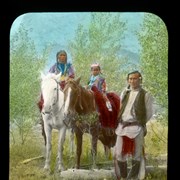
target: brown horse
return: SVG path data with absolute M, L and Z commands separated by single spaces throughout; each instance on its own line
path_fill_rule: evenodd
M 92 135 L 92 147 L 91 151 L 93 159 L 93 168 L 96 167 L 97 142 L 99 139 L 104 146 L 105 152 L 115 145 L 116 138 L 116 134 L 114 132 L 118 124 L 117 119 L 118 114 L 120 107 L 120 98 L 116 93 L 112 92 L 107 92 L 107 96 L 111 103 L 113 111 L 109 112 L 105 104 L 105 101 L 101 92 L 100 93 L 94 85 L 90 91 L 84 87 L 80 85 L 80 77 L 76 80 L 72 79 L 66 82 L 64 90 L 65 106 L 64 112 L 68 117 L 71 116 L 73 120 L 71 121 L 71 125 L 74 132 L 76 136 L 77 141 L 76 156 L 77 154 L 76 164 L 76 168 L 79 169 L 80 167 L 80 159 L 82 151 L 82 138 L 84 133 L 88 133 Z

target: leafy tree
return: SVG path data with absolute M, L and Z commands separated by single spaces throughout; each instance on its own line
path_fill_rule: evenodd
M 28 31 L 21 25 L 18 32 L 14 35 L 10 42 L 10 100 L 10 125 L 18 128 L 21 139 L 21 143 L 23 144 L 28 134 L 28 132 L 34 123 L 36 123 L 38 119 L 38 114 L 39 112 L 37 106 L 38 99 L 40 92 L 40 78 L 39 80 L 40 71 L 45 64 L 45 60 L 47 55 L 47 50 L 44 51 L 42 58 L 39 58 L 36 52 L 35 47 L 32 41 L 28 36 Z M 13 127 L 11 130 L 13 136 Z
M 125 78 L 123 74 L 125 74 L 121 68 L 121 64 L 128 63 L 127 59 L 119 59 L 119 52 L 121 48 L 121 41 L 124 37 L 124 31 L 127 29 L 126 24 L 121 18 L 121 15 L 116 13 L 92 13 L 90 22 L 88 28 L 83 27 L 80 23 L 76 32 L 75 40 L 70 44 L 70 48 L 73 56 L 77 76 L 82 76 L 81 84 L 86 85 L 90 75 L 90 66 L 93 62 L 97 62 L 101 64 L 103 74 L 106 78 L 109 91 L 114 91 L 119 92 L 122 86 L 124 86 Z
M 158 107 L 162 109 L 164 113 L 163 118 L 167 119 L 168 103 L 168 90 L 167 92 L 168 82 L 168 36 L 167 29 L 164 23 L 161 18 L 153 14 L 147 13 L 146 13 L 144 17 L 144 20 L 143 24 L 142 29 L 138 34 L 139 40 L 142 47 L 140 55 L 141 62 L 140 62 L 144 80 L 143 85 L 151 92 L 154 97 Z

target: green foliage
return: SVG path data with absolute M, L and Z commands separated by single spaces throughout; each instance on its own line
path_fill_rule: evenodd
M 75 69 L 76 71 L 76 76 L 82 76 L 81 80 L 82 85 L 86 85 L 89 79 L 90 75 L 90 65 L 95 62 L 100 63 L 102 69 L 102 73 L 105 78 L 107 82 L 108 90 L 113 91 L 119 92 L 122 86 L 124 86 L 124 82 L 123 71 L 120 66 L 127 62 L 125 59 L 120 59 L 118 54 L 121 48 L 121 44 L 120 42 L 124 37 L 124 33 L 126 29 L 126 23 L 121 19 L 121 15 L 116 13 L 91 13 L 91 19 L 89 27 L 83 27 L 80 23 L 76 32 L 75 40 L 70 44 L 70 48 L 73 56 Z
M 155 98 L 155 100 L 159 107 L 163 108 L 164 112 L 165 110 L 165 114 L 167 117 L 168 105 L 168 51 L 168 36 L 167 29 L 163 21 L 157 16 L 153 14 L 149 14 L 147 13 L 144 17 L 144 21 L 142 29 L 138 34 L 139 40 L 142 47 L 141 52 L 141 61 L 140 63 L 143 74 L 144 81 L 143 82 L 144 86 L 150 91 Z
M 168 133 L 168 128 L 167 124 L 164 124 L 162 119 L 161 121 L 152 120 L 151 122 L 148 122 L 147 127 L 148 132 L 146 136 L 145 137 L 145 150 L 147 154 L 152 154 L 153 156 L 157 156 L 161 154 L 165 154 L 167 153 Z M 156 122 L 153 122 L 154 121 Z
M 44 51 L 44 56 L 43 54 L 42 59 L 38 57 L 37 53 L 36 53 L 34 44 L 28 36 L 28 31 L 24 29 L 23 24 L 19 29 L 19 31 L 15 34 L 11 40 L 10 63 L 10 123 L 15 124 L 19 128 L 20 134 L 23 140 L 25 133 L 27 136 L 27 130 L 32 127 L 33 123 L 37 121 L 37 118 L 39 111 L 37 107 L 38 98 L 40 93 L 40 70 L 45 66 L 46 51 Z

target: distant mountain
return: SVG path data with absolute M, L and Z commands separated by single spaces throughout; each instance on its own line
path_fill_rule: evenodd
M 87 28 L 90 21 L 90 13 L 82 12 L 78 13 L 74 13 L 68 12 L 70 13 L 27 13 L 20 16 L 15 20 L 12 26 L 11 31 L 11 37 L 17 31 L 20 23 L 23 23 L 24 27 L 29 30 L 29 36 L 35 43 L 37 51 L 41 54 L 46 45 L 51 44 L 58 44 L 63 47 L 66 47 L 68 42 L 73 39 L 75 35 L 75 31 L 77 28 L 78 24 L 81 24 Z M 127 21 L 127 25 L 128 29 L 125 33 L 125 39 L 121 41 L 122 47 L 120 51 L 120 56 L 127 57 L 134 62 L 139 62 L 139 54 L 138 56 L 140 46 L 134 32 L 139 29 L 142 22 L 143 17 L 144 13 L 122 13 L 122 16 L 125 21 Z M 50 56 L 53 56 L 54 60 L 54 54 L 57 52 L 55 48 Z
M 140 59 L 139 54 L 137 53 L 135 53 L 126 49 L 121 49 L 119 53 L 120 58 L 121 57 L 128 58 L 129 62 L 134 62 L 135 64 L 139 63 Z
M 18 17 L 14 22 L 11 30 L 11 34 L 13 37 L 14 32 L 18 30 L 20 23 L 23 23 L 24 27 L 29 30 L 29 34 L 30 38 L 34 41 L 37 49 L 40 54 L 43 49 L 44 49 L 46 45 L 51 44 L 61 44 L 65 47 L 69 41 L 70 40 L 74 38 L 75 32 L 79 23 L 81 23 L 85 25 L 89 22 L 89 18 L 90 14 L 84 13 L 86 14 L 78 13 L 27 13 Z

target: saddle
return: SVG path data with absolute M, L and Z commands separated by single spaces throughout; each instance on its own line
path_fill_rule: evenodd
M 108 92 L 107 94 L 107 98 L 108 98 L 110 102 L 112 107 L 112 111 L 108 111 L 107 107 L 106 106 L 106 101 L 104 99 L 103 95 L 98 89 L 96 86 L 93 86 L 91 90 L 94 92 L 95 101 L 98 108 L 99 116 L 99 120 L 103 128 L 111 128 L 115 129 L 117 127 L 118 123 L 118 119 L 117 119 L 120 106 L 120 98 L 116 93 L 112 92 Z

